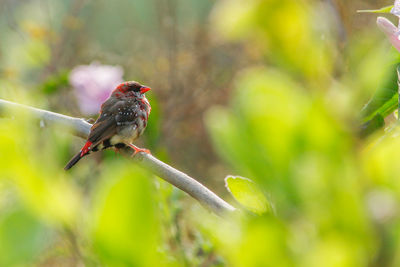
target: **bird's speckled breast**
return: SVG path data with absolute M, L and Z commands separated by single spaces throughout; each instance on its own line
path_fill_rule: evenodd
M 136 100 L 131 99 L 127 101 L 128 106 L 121 112 L 122 116 L 130 116 L 133 118 L 128 121 L 120 123 L 117 127 L 117 134 L 111 140 L 112 143 L 131 143 L 135 140 L 141 135 L 142 135 L 146 127 L 149 114 L 151 109 L 149 103 L 145 97 L 139 99 L 134 99 Z

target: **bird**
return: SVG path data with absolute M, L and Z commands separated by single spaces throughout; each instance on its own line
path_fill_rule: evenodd
M 150 104 L 144 94 L 152 89 L 135 81 L 129 81 L 120 84 L 114 89 L 109 97 L 101 106 L 99 116 L 92 126 L 86 142 L 82 148 L 65 166 L 63 170 L 68 170 L 74 166 L 80 159 L 91 153 L 113 147 L 117 150 L 127 146 L 131 147 L 134 151 L 132 155 L 133 156 L 140 152 L 144 152 L 150 154 L 150 150 L 137 147 L 132 143 L 142 135 L 146 127 L 151 110 Z

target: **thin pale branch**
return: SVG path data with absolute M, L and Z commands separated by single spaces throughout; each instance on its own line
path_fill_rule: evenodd
M 138 153 L 133 159 L 142 167 L 146 169 L 173 185 L 185 192 L 197 200 L 204 206 L 215 213 L 219 215 L 227 214 L 235 211 L 236 209 L 219 197 L 205 186 L 186 174 L 178 170 L 159 160 L 153 156 L 145 153 Z M 28 111 L 34 116 L 42 120 L 46 123 L 53 123 L 62 125 L 74 130 L 75 135 L 86 138 L 92 125 L 83 119 L 76 118 L 52 112 L 23 105 L 0 99 L 0 114 L 11 114 L 3 112 L 5 110 L 16 109 Z

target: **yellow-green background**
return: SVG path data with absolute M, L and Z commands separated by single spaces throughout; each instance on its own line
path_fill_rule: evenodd
M 40 123 L 26 114 L 13 114 L 0 119 L 0 266 L 400 266 L 400 202 L 400 143 L 396 128 L 389 133 L 381 130 L 368 138 L 359 138 L 362 107 L 382 84 L 389 82 L 398 56 L 375 24 L 377 14 L 357 14 L 356 9 L 371 9 L 393 4 L 385 1 L 234 0 L 216 1 L 207 0 L 63 1 L 38 0 L 16 1 L 0 1 L 0 98 L 75 116 L 82 116 L 68 80 L 68 73 L 74 66 L 98 61 L 103 64 L 123 66 L 125 80 L 138 80 L 154 88 L 148 97 L 153 107 L 148 129 L 138 145 L 150 148 L 155 155 L 175 167 L 193 176 L 232 203 L 236 204 L 224 187 L 223 178 L 229 174 L 244 176 L 253 180 L 267 196 L 274 210 L 260 216 L 245 212 L 241 216 L 222 219 L 206 211 L 191 198 L 111 151 L 87 157 L 69 172 L 63 172 L 64 163 L 84 144 L 82 140 L 57 127 L 39 127 Z M 394 115 L 386 118 L 387 127 L 393 127 Z

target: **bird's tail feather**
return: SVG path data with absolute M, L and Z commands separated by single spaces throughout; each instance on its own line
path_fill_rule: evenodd
M 81 156 L 81 151 L 79 151 L 66 165 L 64 168 L 64 170 L 68 170 L 74 166 L 83 156 Z
M 74 166 L 81 158 L 90 153 L 91 149 L 92 142 L 88 140 L 80 151 L 70 160 L 64 168 L 64 170 L 68 170 Z M 94 146 L 97 147 L 97 146 L 98 145 Z

